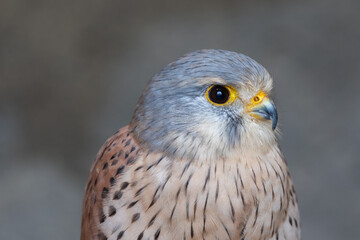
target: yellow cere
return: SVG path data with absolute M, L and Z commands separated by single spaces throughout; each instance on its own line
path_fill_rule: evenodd
M 238 96 L 236 88 L 235 88 L 231 86 L 222 86 L 225 87 L 229 92 L 229 96 L 228 100 L 224 103 L 218 104 L 220 103 L 216 103 L 211 100 L 210 101 L 209 95 L 209 91 L 216 85 L 213 85 L 207 89 L 206 94 L 205 94 L 208 101 L 212 104 L 216 106 L 223 106 L 228 105 L 233 103 L 237 97 Z
M 252 116 L 258 119 L 262 119 L 262 117 L 257 114 L 252 113 L 252 111 L 260 107 L 261 107 L 261 103 L 265 100 L 263 99 L 268 99 L 267 95 L 262 91 L 259 91 L 254 97 L 253 96 L 247 106 L 247 112 L 249 112 L 251 116 Z
M 251 100 L 251 104 L 249 105 L 255 105 L 261 103 L 264 98 L 268 96 L 262 91 L 259 91 Z

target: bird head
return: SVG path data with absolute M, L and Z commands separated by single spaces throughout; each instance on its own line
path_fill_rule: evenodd
M 265 151 L 271 145 L 276 144 L 276 137 L 275 130 L 277 123 L 277 111 L 269 95 L 272 88 L 272 80 L 265 68 L 252 59 L 242 54 L 221 50 L 200 50 L 185 55 L 167 66 L 150 80 L 139 101 L 130 125 L 138 142 L 151 152 L 161 152 L 171 157 L 190 159 L 200 159 L 212 161 L 220 158 L 224 159 L 235 156 L 245 150 L 257 152 Z

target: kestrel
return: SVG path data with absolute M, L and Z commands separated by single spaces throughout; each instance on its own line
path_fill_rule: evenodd
M 287 165 L 276 141 L 277 110 L 269 97 L 272 86 L 272 79 L 264 67 L 245 55 L 222 50 L 199 50 L 186 55 L 167 66 L 152 78 L 140 98 L 130 124 L 122 128 L 106 141 L 97 155 L 89 176 L 85 191 L 83 206 L 81 240 L 96 239 L 197 239 L 296 240 L 300 239 L 300 222 L 296 196 Z

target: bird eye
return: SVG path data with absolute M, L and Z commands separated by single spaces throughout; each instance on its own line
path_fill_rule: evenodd
M 214 85 L 207 90 L 207 92 L 206 96 L 209 102 L 215 105 L 220 106 L 227 104 L 234 101 L 236 97 L 236 90 L 230 86 Z

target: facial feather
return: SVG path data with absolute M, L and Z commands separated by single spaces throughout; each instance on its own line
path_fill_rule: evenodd
M 206 161 L 214 161 L 220 158 L 225 158 L 239 153 L 242 149 L 251 147 L 260 149 L 264 146 L 275 143 L 275 135 L 269 123 L 256 121 L 245 112 L 245 104 L 260 90 L 269 93 L 272 87 L 272 80 L 265 68 L 247 56 L 233 52 L 218 50 L 201 50 L 187 55 L 168 65 L 150 81 L 138 103 L 131 126 L 140 143 L 145 145 L 152 152 L 165 152 L 169 157 L 173 156 L 190 159 L 198 159 Z M 238 98 L 230 106 L 214 106 L 206 100 L 205 94 L 207 89 L 213 84 L 228 85 L 234 87 L 238 93 Z

